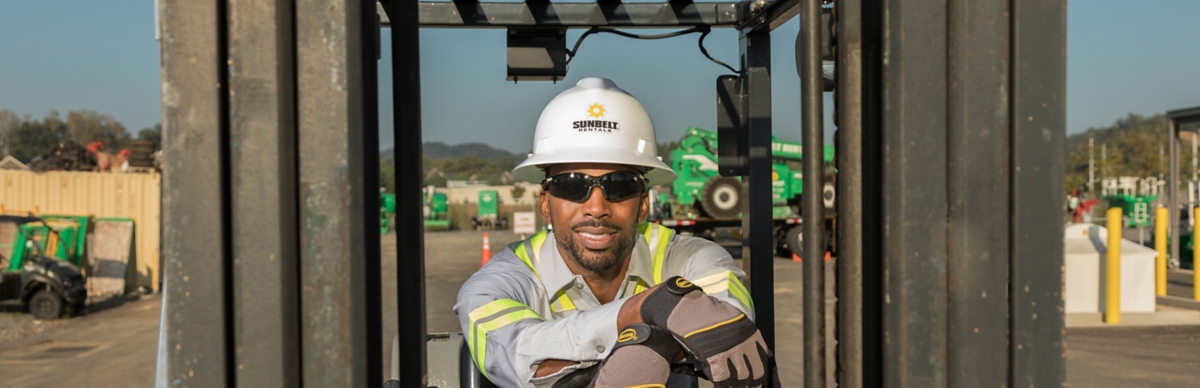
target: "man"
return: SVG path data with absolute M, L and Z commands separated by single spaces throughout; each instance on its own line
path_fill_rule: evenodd
M 512 171 L 516 179 L 541 183 L 540 214 L 553 228 L 504 248 L 461 287 L 455 308 L 473 359 L 489 380 L 502 387 L 631 386 L 668 386 L 672 371 L 692 373 L 714 381 L 716 387 L 778 385 L 770 355 L 752 321 L 755 308 L 739 278 L 744 275 L 724 249 L 708 240 L 676 235 L 669 228 L 641 223 L 649 211 L 647 187 L 671 182 L 677 175 L 656 157 L 656 142 L 650 118 L 639 102 L 608 79 L 586 78 L 553 99 L 544 110 L 536 126 L 533 154 Z

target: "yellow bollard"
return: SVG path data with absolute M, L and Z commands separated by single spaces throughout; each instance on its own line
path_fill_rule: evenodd
M 1109 324 L 1119 324 L 1121 320 L 1120 309 L 1120 260 L 1122 225 L 1122 214 L 1120 208 L 1115 207 L 1109 209 L 1106 213 L 1108 238 L 1106 252 L 1106 307 L 1104 317 L 1104 321 Z
M 1160 207 L 1156 209 L 1155 238 L 1155 248 L 1157 252 L 1155 267 L 1155 273 L 1156 295 L 1162 296 L 1166 295 L 1167 289 L 1167 239 L 1168 210 L 1164 207 Z

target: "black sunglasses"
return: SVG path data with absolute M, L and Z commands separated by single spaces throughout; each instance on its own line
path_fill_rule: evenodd
M 589 199 L 594 187 L 600 187 L 606 199 L 610 202 L 619 202 L 644 193 L 647 181 L 641 174 L 627 171 L 617 171 L 597 177 L 590 176 L 586 174 L 573 172 L 563 173 L 549 177 L 542 181 L 542 187 L 550 194 L 559 198 L 579 203 L 585 202 Z

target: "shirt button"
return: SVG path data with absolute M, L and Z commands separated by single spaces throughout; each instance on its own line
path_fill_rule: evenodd
M 600 354 L 604 353 L 605 349 L 606 348 L 602 345 L 597 345 L 596 348 L 596 352 Z
M 578 289 L 582 289 L 584 284 L 576 282 L 575 287 Z

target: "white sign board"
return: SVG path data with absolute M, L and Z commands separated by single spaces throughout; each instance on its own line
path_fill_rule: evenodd
M 513 212 L 514 224 L 513 232 L 519 234 L 534 234 L 536 231 L 536 227 L 535 212 Z

